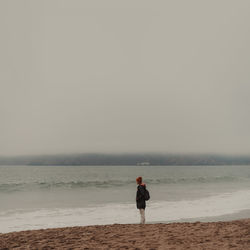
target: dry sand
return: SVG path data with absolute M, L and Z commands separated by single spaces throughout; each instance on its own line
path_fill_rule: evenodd
M 192 223 L 151 224 L 144 225 L 132 224 L 119 224 L 100 226 L 72 227 L 16 232 L 4 234 L 0 234 L 0 249 L 91 249 L 192 249 L 211 249 L 215 250 L 230 249 L 240 249 L 245 250 L 250 249 L 250 218 L 244 220 L 240 220 L 228 222 Z

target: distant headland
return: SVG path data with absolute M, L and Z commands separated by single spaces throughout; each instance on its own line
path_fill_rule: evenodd
M 95 165 L 137 165 L 141 166 L 158 165 L 182 165 L 180 166 L 189 165 L 250 165 L 250 156 L 238 156 L 199 154 L 174 154 L 138 153 L 115 154 L 93 153 L 85 153 L 83 154 L 48 155 L 26 156 L 4 157 L 0 157 L 0 165 L 90 165 L 88 166 Z

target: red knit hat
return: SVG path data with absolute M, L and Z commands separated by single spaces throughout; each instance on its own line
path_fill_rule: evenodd
M 136 180 L 138 183 L 142 183 L 142 177 L 137 177 Z

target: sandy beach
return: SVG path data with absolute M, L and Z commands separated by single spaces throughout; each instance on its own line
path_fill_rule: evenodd
M 191 223 L 152 224 L 141 225 L 137 224 L 119 224 L 99 226 L 71 227 L 48 229 L 23 231 L 4 234 L 0 234 L 0 249 L 91 249 L 193 249 L 240 249 L 245 250 L 250 249 L 250 219 L 239 220 L 227 222 L 213 222 L 203 223 L 199 222 Z

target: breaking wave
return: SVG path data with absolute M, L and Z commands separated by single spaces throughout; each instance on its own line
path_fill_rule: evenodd
M 7 183 L 0 184 L 0 192 L 7 192 L 24 191 L 38 189 L 68 189 L 91 188 L 89 187 L 101 188 L 120 187 L 134 185 L 134 180 L 125 180 L 112 179 L 103 181 L 97 180 L 84 181 L 80 180 L 76 181 L 70 181 L 64 182 L 62 181 L 58 182 L 54 181 L 34 182 Z M 184 177 L 186 178 L 174 178 L 146 179 L 144 180 L 146 184 L 150 185 L 173 184 L 186 184 L 191 183 L 195 184 L 204 183 L 237 182 L 246 181 L 250 179 L 249 177 L 245 177 L 221 176 L 205 177 L 199 176 L 201 177 L 190 178 Z

